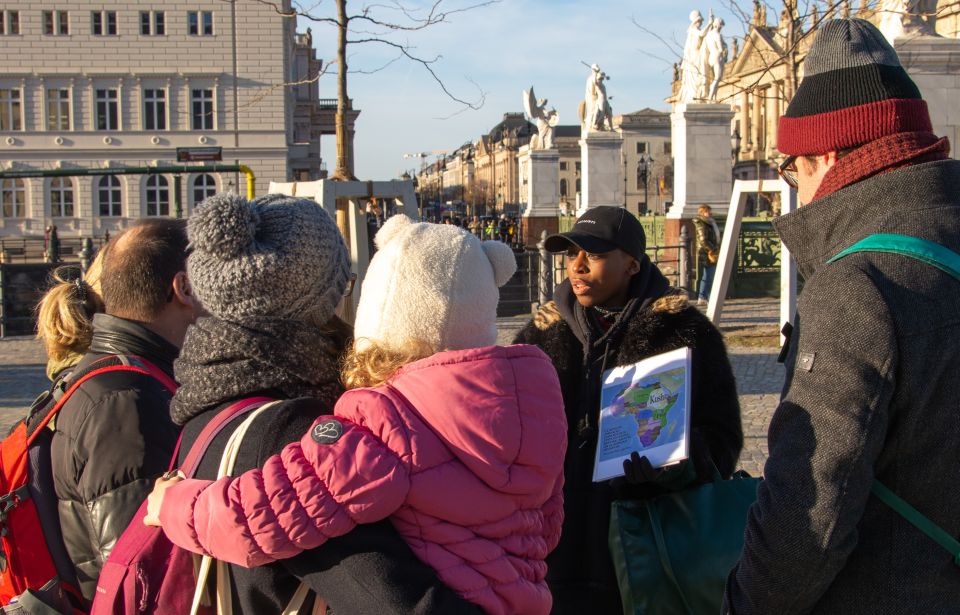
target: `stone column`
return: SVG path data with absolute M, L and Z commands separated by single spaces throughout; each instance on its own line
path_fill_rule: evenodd
M 598 206 L 624 206 L 621 151 L 624 138 L 619 133 L 602 131 L 603 132 L 589 132 L 585 138 L 580 139 L 581 153 L 581 198 L 577 214 L 581 215 L 588 209 Z
M 952 146 L 960 142 L 960 106 L 956 102 L 960 97 L 960 80 L 957 76 L 956 66 L 960 58 L 960 40 L 930 36 L 915 36 L 896 39 L 894 46 L 903 65 L 920 90 L 923 98 L 927 103 L 934 134 L 949 137 Z M 952 156 L 956 159 L 956 149 L 952 148 Z
M 557 233 L 559 224 L 559 149 L 531 150 L 525 145 L 520 151 L 518 158 L 518 164 L 521 170 L 519 176 L 527 181 L 526 187 L 520 186 L 521 195 L 525 200 L 521 214 L 521 223 L 524 241 L 528 248 L 536 246 L 542 231 L 546 230 L 548 234 Z
M 677 104 L 671 117 L 674 164 L 674 176 L 673 205 L 667 213 L 669 219 L 693 219 L 700 204 L 708 204 L 713 208 L 714 214 L 723 217 L 728 209 L 732 183 L 732 160 L 730 154 L 730 124 L 734 114 L 729 104 Z

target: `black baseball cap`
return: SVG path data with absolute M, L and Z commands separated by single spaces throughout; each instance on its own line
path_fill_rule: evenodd
M 600 254 L 620 249 L 641 261 L 645 251 L 645 233 L 638 219 L 624 208 L 617 206 L 599 206 L 590 209 L 577 219 L 570 231 L 549 236 L 544 243 L 547 252 L 564 252 L 572 244 L 589 253 Z

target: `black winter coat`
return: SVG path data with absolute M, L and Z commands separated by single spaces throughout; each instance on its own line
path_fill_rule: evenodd
M 101 568 L 117 540 L 151 490 L 155 478 L 167 470 L 180 431 L 169 417 L 170 392 L 158 381 L 150 376 L 127 372 L 99 375 L 85 383 L 68 399 L 57 417 L 51 448 L 52 470 L 65 546 L 75 566 L 80 588 L 87 599 L 92 599 Z M 83 370 L 92 362 L 113 354 L 137 355 L 151 362 L 173 378 L 172 364 L 179 350 L 158 335 L 133 322 L 104 314 L 94 316 L 94 332 L 90 349 L 75 369 Z
M 627 493 L 614 491 L 609 482 L 592 483 L 592 473 L 596 449 L 601 379 L 604 369 L 621 366 L 685 346 L 692 348 L 691 443 L 693 463 L 702 482 L 712 478 L 714 465 L 725 478 L 732 474 L 743 444 L 740 411 L 733 373 L 720 332 L 681 295 L 669 295 L 653 301 L 634 295 L 610 330 L 598 340 L 583 328 L 585 310 L 578 305 L 567 281 L 557 287 L 555 302 L 548 303 L 518 335 L 514 342 L 536 344 L 549 355 L 558 371 L 570 430 L 565 469 L 563 533 L 558 547 L 548 558 L 548 581 L 554 596 L 554 613 L 621 613 L 622 608 L 608 545 L 610 505 L 616 497 L 648 497 L 664 491 L 659 485 L 642 485 Z
M 234 613 L 263 614 L 281 613 L 302 581 L 324 599 L 333 612 L 339 615 L 440 614 L 469 615 L 482 613 L 477 606 L 464 600 L 439 581 L 435 571 L 416 557 L 388 520 L 373 524 L 359 525 L 346 535 L 330 539 L 320 547 L 302 553 L 292 558 L 250 569 L 234 565 L 227 566 L 231 579 Z M 238 475 L 249 469 L 260 468 L 270 456 L 280 453 L 284 446 L 301 438 L 310 428 L 317 417 L 333 411 L 317 399 L 301 398 L 270 407 L 254 420 L 240 447 L 233 474 Z M 215 438 L 201 462 L 196 478 L 215 479 L 226 442 L 245 416 L 234 420 Z M 184 428 L 180 457 L 181 463 L 201 431 L 228 402 L 191 418 Z M 274 397 L 269 390 L 262 395 Z

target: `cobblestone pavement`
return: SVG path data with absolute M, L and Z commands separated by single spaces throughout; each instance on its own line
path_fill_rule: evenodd
M 739 464 L 752 475 L 760 476 L 767 453 L 766 437 L 769 421 L 778 401 L 784 375 L 783 367 L 776 363 L 777 348 L 747 348 L 731 347 L 730 353 L 740 395 L 745 444 Z M 45 354 L 40 343 L 31 337 L 0 338 L 0 434 L 4 434 L 20 418 L 35 396 L 45 389 L 49 384 L 44 375 Z M 743 307 L 730 311 L 731 315 L 736 314 L 736 326 L 776 323 L 775 304 L 766 302 L 749 314 Z M 509 344 L 516 332 L 527 321 L 528 317 L 500 318 L 498 343 Z M 727 324 L 721 320 L 721 329 L 727 329 Z

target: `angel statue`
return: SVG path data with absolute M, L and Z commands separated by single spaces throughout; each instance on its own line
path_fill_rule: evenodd
M 536 99 L 533 86 L 528 90 L 523 91 L 523 102 L 524 110 L 529 118 L 534 121 L 539 133 L 531 138 L 530 145 L 530 150 L 552 149 L 554 128 L 559 122 L 558 112 L 553 108 L 546 110 L 547 99 Z

